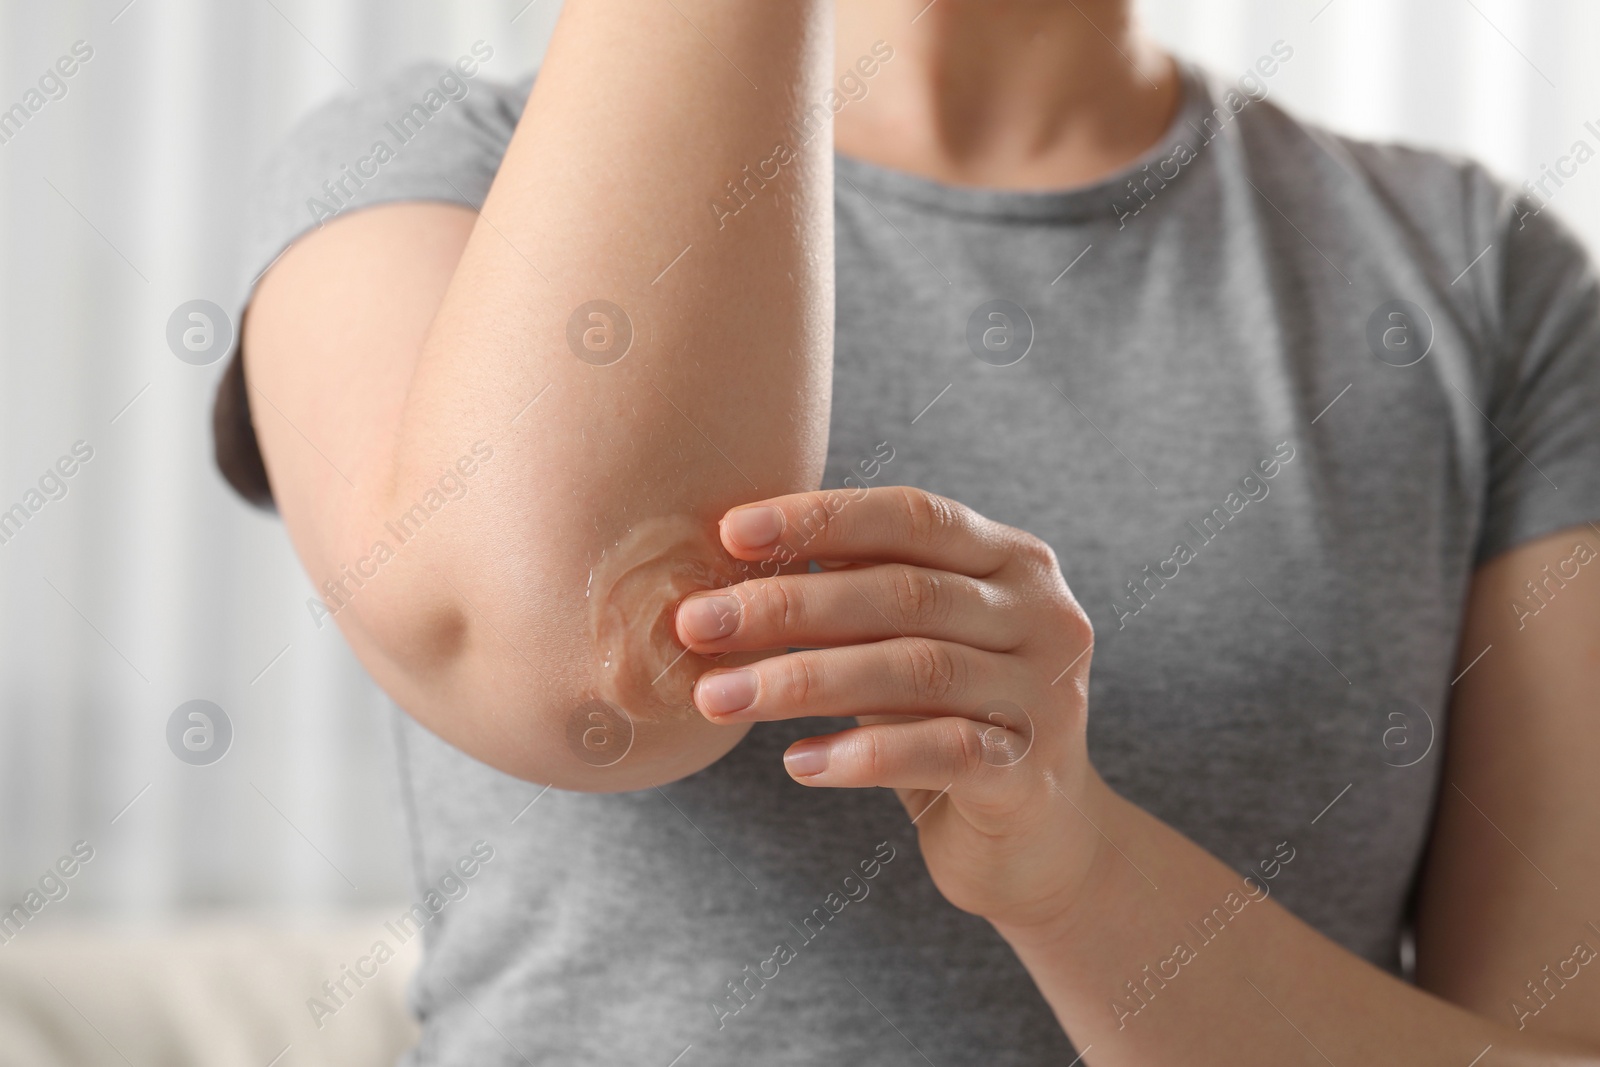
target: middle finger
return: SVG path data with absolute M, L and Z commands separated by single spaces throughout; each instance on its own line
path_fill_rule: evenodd
M 709 671 L 697 681 L 693 695 L 696 707 L 712 721 L 722 723 L 817 717 L 844 717 L 870 715 L 957 716 L 986 722 L 996 700 L 1005 700 L 1010 708 L 1028 688 L 1025 672 L 1016 658 L 941 641 L 918 638 L 899 638 L 838 648 L 803 650 L 769 658 L 742 668 Z
M 900 637 L 937 638 L 995 652 L 1012 651 L 1027 638 L 1027 622 L 1004 589 L 982 579 L 902 564 L 882 564 L 868 567 L 761 578 L 685 597 L 676 614 L 677 635 L 687 648 L 704 654 L 797 647 L 827 647 Z

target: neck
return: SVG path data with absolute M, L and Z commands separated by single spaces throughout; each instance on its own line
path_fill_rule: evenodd
M 1175 65 L 1134 25 L 1130 0 L 934 0 L 839 0 L 837 40 L 839 70 L 853 67 L 880 39 L 894 49 L 894 57 L 867 83 L 867 95 L 846 105 L 835 117 L 835 143 L 844 154 L 950 183 L 1020 189 L 1064 187 L 1090 183 L 1134 160 L 1160 138 L 1174 114 L 1181 91 Z

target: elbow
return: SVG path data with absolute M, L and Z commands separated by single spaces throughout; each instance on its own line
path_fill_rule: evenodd
M 458 569 L 453 579 L 445 576 L 443 560 L 396 562 L 394 579 L 367 583 L 336 616 L 357 654 L 390 696 L 414 719 L 468 755 L 516 777 L 577 792 L 623 792 L 665 784 L 701 770 L 733 748 L 750 727 L 711 724 L 690 699 L 695 680 L 713 661 L 682 648 L 673 622 L 678 602 L 690 592 L 730 584 L 738 577 L 694 521 L 674 519 L 641 523 L 597 562 L 585 596 L 540 587 L 535 579 L 518 595 L 506 596 L 507 583 L 497 581 L 491 590 Z
M 449 673 L 467 652 L 473 627 L 465 603 L 451 593 L 449 584 L 418 582 L 416 573 L 387 574 L 366 557 L 341 568 L 344 577 L 325 580 L 319 589 L 320 599 L 310 609 L 320 629 L 330 619 L 336 623 L 360 658 L 375 657 L 420 680 Z

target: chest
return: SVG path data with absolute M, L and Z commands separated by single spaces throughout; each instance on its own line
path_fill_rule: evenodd
M 1265 796 L 1366 781 L 1376 817 L 1405 810 L 1406 835 L 1420 842 L 1433 795 L 1460 617 L 1483 505 L 1486 426 L 1473 403 L 1472 340 L 1442 309 L 1415 304 L 1397 319 L 1381 315 L 1405 268 L 1374 261 L 1353 282 L 1330 276 L 1313 249 L 1291 256 L 1218 208 L 1129 235 L 1104 224 L 1025 228 L 896 218 L 895 230 L 842 221 L 832 434 L 827 483 L 912 484 L 940 493 L 1048 540 L 1097 631 L 1091 687 L 1091 750 L 1108 780 L 1177 823 L 1254 817 L 1226 799 L 1248 781 Z

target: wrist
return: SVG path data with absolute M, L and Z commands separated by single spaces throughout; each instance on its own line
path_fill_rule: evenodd
M 1065 817 L 1076 821 L 1092 843 L 1090 856 L 1076 885 L 1059 900 L 1022 920 L 992 920 L 992 925 L 1016 951 L 1033 950 L 1077 942 L 1089 928 L 1103 921 L 1117 900 L 1124 899 L 1132 888 L 1128 881 L 1129 874 L 1141 886 L 1148 885 L 1117 845 L 1126 839 L 1127 813 L 1131 805 L 1119 795 L 1090 767 L 1077 794 L 1061 801 Z

